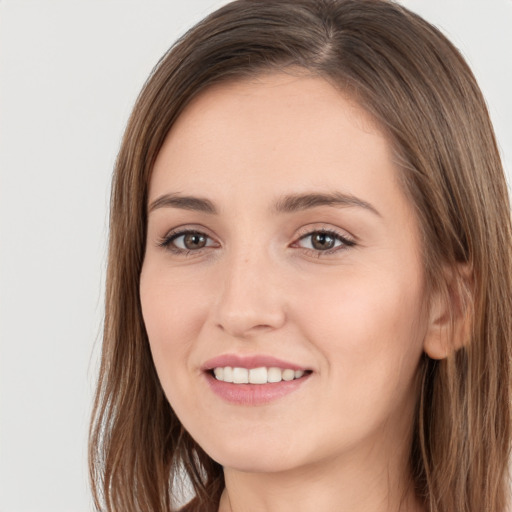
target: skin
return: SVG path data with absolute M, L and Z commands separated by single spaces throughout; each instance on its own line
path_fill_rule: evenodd
M 398 171 L 388 139 L 362 109 L 321 78 L 306 75 L 268 74 L 258 78 L 215 86 L 202 93 L 186 108 L 167 137 L 157 159 L 150 184 L 147 247 L 141 276 L 140 297 L 154 362 L 166 396 L 186 429 L 211 457 L 224 466 L 226 485 L 219 511 L 321 511 L 344 512 L 422 511 L 411 490 L 408 460 L 419 360 L 426 347 L 435 345 L 437 312 L 427 311 L 419 232 L 414 209 L 398 184 Z M 311 375 L 297 391 L 268 404 L 254 406 L 229 404 L 210 390 L 201 367 L 208 359 L 223 354 L 268 354 L 313 370 Z M 291 194 L 331 193 L 335 191 L 358 198 L 364 204 L 324 205 L 277 213 L 273 207 L 278 199 Z M 170 204 L 151 207 L 164 194 L 180 194 L 209 200 L 217 210 L 216 214 Z M 206 246 L 176 253 L 185 240 L 182 236 L 166 246 L 160 245 L 176 227 L 205 233 Z M 323 229 L 350 240 L 353 246 L 336 239 L 334 252 L 314 248 L 311 234 Z

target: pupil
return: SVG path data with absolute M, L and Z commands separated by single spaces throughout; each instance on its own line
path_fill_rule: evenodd
M 190 233 L 184 236 L 184 244 L 187 249 L 196 249 L 204 247 L 206 244 L 206 237 L 200 234 L 194 233 Z
M 318 233 L 313 236 L 312 244 L 315 249 L 324 250 L 332 248 L 334 244 L 334 240 L 332 236 L 324 233 Z

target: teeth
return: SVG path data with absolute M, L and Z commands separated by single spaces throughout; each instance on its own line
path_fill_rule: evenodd
M 234 369 L 233 367 L 233 383 L 240 384 L 245 384 L 249 382 L 249 373 L 248 369 L 244 368 L 235 367 Z
M 268 382 L 271 383 L 276 383 L 281 381 L 282 379 L 282 370 L 279 368 L 272 367 L 268 369 Z
M 252 384 L 263 384 L 267 383 L 267 377 L 268 373 L 267 368 L 263 367 L 259 368 L 251 369 L 249 371 L 249 382 Z
M 250 369 L 235 367 L 218 367 L 213 370 L 216 379 L 221 381 L 238 384 L 248 384 L 246 383 L 256 384 L 277 383 L 282 381 L 289 381 L 301 378 L 306 372 L 302 370 L 284 369 L 273 367 L 262 367 Z
M 223 376 L 222 380 L 225 382 L 229 382 L 227 383 L 233 382 L 233 368 L 229 367 L 224 367 L 223 370 Z
M 294 370 L 289 369 L 285 369 L 282 373 L 282 379 L 285 381 L 290 381 L 294 379 Z

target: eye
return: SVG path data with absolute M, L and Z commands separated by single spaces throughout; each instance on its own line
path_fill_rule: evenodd
M 159 244 L 162 247 L 164 247 L 177 254 L 187 254 L 191 252 L 197 252 L 204 248 L 218 246 L 216 242 L 203 232 L 192 230 L 184 230 L 177 232 L 171 233 L 164 238 Z
M 301 236 L 295 245 L 299 247 L 320 253 L 330 253 L 348 247 L 354 246 L 355 242 L 347 237 L 331 230 L 316 230 Z

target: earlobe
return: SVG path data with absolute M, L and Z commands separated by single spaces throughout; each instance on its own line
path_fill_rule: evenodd
M 468 264 L 459 264 L 447 272 L 444 288 L 433 293 L 430 303 L 428 326 L 424 342 L 424 351 L 430 358 L 440 360 L 446 358 L 470 342 L 473 317 L 473 273 Z

